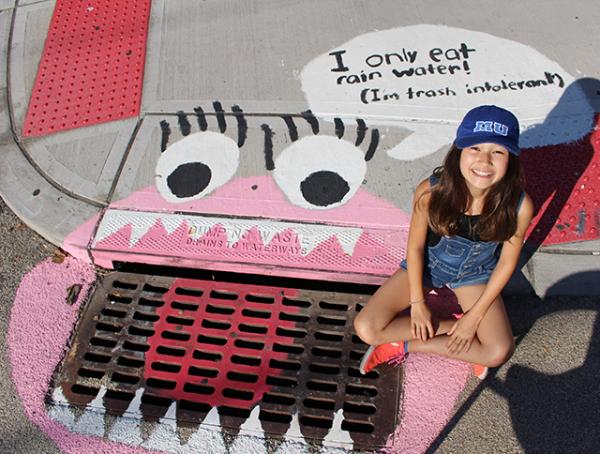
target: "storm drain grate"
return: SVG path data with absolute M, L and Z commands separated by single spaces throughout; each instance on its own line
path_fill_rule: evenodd
M 371 448 L 384 445 L 396 426 L 401 369 L 383 368 L 363 376 L 358 371 L 359 361 L 367 346 L 353 332 L 352 320 L 369 296 L 363 295 L 134 274 L 112 273 L 101 280 L 78 325 L 72 347 L 55 378 L 69 404 L 81 408 L 88 407 L 104 386 L 103 406 L 107 412 L 117 416 L 123 415 L 139 389 L 143 388 L 140 410 L 143 419 L 152 420 L 163 417 L 173 401 L 177 402 L 176 423 L 190 425 L 201 423 L 211 409 L 217 407 L 222 428 L 237 430 L 248 419 L 253 408 L 259 406 L 259 419 L 265 433 L 281 436 L 287 433 L 296 414 L 302 436 L 314 439 L 330 438 L 336 414 L 342 414 L 341 431 L 345 441 L 350 436 L 355 447 Z

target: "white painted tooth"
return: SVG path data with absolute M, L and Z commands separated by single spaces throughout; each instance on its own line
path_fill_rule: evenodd
M 52 400 L 55 402 L 63 404 L 70 404 L 64 395 L 64 394 L 62 390 L 62 386 L 57 386 L 53 392 L 52 396 Z
M 177 428 L 176 421 L 176 403 L 174 400 L 171 405 L 169 407 L 166 413 L 159 421 L 160 423 L 169 425 L 171 427 L 175 430 Z
M 138 446 L 142 444 L 143 440 L 141 433 L 140 420 L 124 415 L 117 419 L 110 431 L 108 437 L 111 441 Z
M 230 452 L 234 453 L 241 452 L 246 452 L 256 454 L 268 453 L 264 442 L 265 434 L 259 419 L 260 407 L 256 405 L 248 418 L 240 427 L 240 432 L 230 448 Z
M 270 226 L 265 224 L 260 224 L 262 225 L 257 225 L 262 241 L 264 245 L 268 245 L 272 240 L 274 237 L 278 232 L 277 230 Z
M 221 226 L 225 229 L 227 236 L 227 241 L 230 247 L 233 244 L 238 242 L 246 232 L 248 229 L 242 226 L 235 222 L 230 220 L 221 224 Z
M 65 406 L 58 404 L 60 405 L 53 405 L 49 408 L 48 413 L 49 418 L 65 426 L 72 432 L 74 432 L 75 420 L 75 415 L 69 407 Z
M 73 431 L 75 420 L 75 414 L 71 409 L 67 400 L 64 395 L 60 386 L 55 388 L 51 399 L 55 402 L 50 407 L 48 411 L 48 415 L 51 419 L 64 425 Z
M 150 436 L 142 445 L 145 448 L 168 452 L 178 452 L 180 448 L 180 441 L 179 436 L 176 430 L 176 423 L 175 419 L 176 411 L 176 402 L 173 401 L 167 412 L 157 423 L 154 430 Z
M 123 416 L 119 417 L 114 424 L 109 432 L 108 437 L 112 441 L 124 443 L 132 445 L 140 445 L 143 441 L 141 434 L 140 424 L 141 416 L 142 416 L 140 408 L 141 402 L 141 398 L 145 388 L 138 388 L 133 399 L 130 403 Z
M 264 431 L 260 422 L 259 417 L 260 412 L 260 408 L 257 404 L 253 409 L 250 415 L 246 421 L 240 426 L 240 431 L 244 431 L 251 432 L 253 436 L 258 436 L 264 438 Z
M 160 217 L 161 222 L 168 234 L 171 234 L 178 229 L 181 225 L 186 220 L 183 216 L 170 214 L 166 214 Z M 190 222 L 187 223 L 190 225 Z
M 211 409 L 200 425 L 200 427 L 206 426 L 210 428 L 211 427 L 219 427 L 221 426 L 220 421 L 220 416 L 218 412 L 217 407 L 212 407 Z
M 353 450 L 353 441 L 349 434 L 346 430 L 343 430 L 341 426 L 344 419 L 342 409 L 338 409 L 335 414 L 332 427 L 328 433 L 324 438 L 322 443 L 324 447 L 338 448 L 343 449 L 343 453 L 346 449 Z
M 317 246 L 323 242 L 322 236 L 309 232 L 304 231 L 302 232 L 297 232 L 298 239 L 302 247 L 302 255 L 306 256 L 310 254 Z
M 212 454 L 227 454 L 228 452 L 219 429 L 218 428 L 208 429 L 198 427 L 197 431 L 191 436 L 186 444 L 182 446 L 178 453 L 179 454 L 192 454 L 204 452 L 208 452 Z
M 306 454 L 308 445 L 303 436 L 300 429 L 298 413 L 294 413 L 293 417 L 287 432 L 284 436 L 285 440 L 274 454 Z
M 351 256 L 353 255 L 355 247 L 359 239 L 362 234 L 363 230 L 359 228 L 344 228 L 343 230 L 339 230 L 337 234 L 335 235 L 337 239 L 345 253 Z
M 275 453 L 276 454 L 305 454 L 310 451 L 308 451 L 308 445 L 305 443 L 300 443 L 293 441 L 287 440 L 283 442 Z
M 130 222 L 132 229 L 130 239 L 129 238 L 130 247 L 132 247 L 147 233 L 149 229 L 153 227 L 158 219 L 156 215 L 148 213 L 136 213 L 130 217 Z
M 284 437 L 286 439 L 291 439 L 296 440 L 302 444 L 307 445 L 303 435 L 300 428 L 299 419 L 297 411 L 293 416 L 292 420 L 288 429 Z
M 144 388 L 140 387 L 136 392 L 126 411 L 126 413 L 132 416 L 137 417 L 142 417 L 141 408 L 141 399 L 144 392 Z
M 80 434 L 103 437 L 105 429 L 104 416 L 106 410 L 103 404 L 103 398 L 106 392 L 105 386 L 101 386 L 100 390 L 97 395 L 85 410 L 83 414 L 75 423 L 73 431 Z
M 258 437 L 254 436 L 244 435 L 240 432 L 235 440 L 231 446 L 229 452 L 232 453 L 242 453 L 263 454 L 267 454 L 267 450 L 265 445 L 265 441 L 263 437 Z
M 93 245 L 95 245 L 111 235 L 115 233 L 125 226 L 128 222 L 126 218 L 122 216 L 120 216 L 118 211 L 108 210 L 105 214 L 101 221 L 96 234 Z

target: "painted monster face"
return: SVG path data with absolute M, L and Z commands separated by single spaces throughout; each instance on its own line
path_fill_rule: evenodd
M 92 245 L 94 260 L 125 260 L 138 254 L 152 256 L 156 251 L 178 255 L 184 263 L 245 257 L 258 267 L 262 264 L 295 267 L 293 274 L 311 276 L 316 263 L 319 271 L 378 272 L 394 269 L 402 256 L 409 216 L 388 200 L 364 188 L 364 180 L 369 178 L 369 163 L 376 160 L 378 146 L 385 142 L 376 130 L 367 131 L 365 121 L 349 121 L 344 134 L 341 120 L 335 122 L 337 129 L 332 135 L 311 116 L 281 119 L 281 129 L 265 122 L 254 126 L 240 115 L 236 117 L 238 126 L 225 135 L 219 127 L 229 122 L 217 119 L 215 130 L 190 131 L 185 126 L 185 116 L 180 114 L 177 129 L 159 121 L 160 142 L 155 145 L 158 152 L 154 172 L 148 172 L 147 185 L 109 206 Z M 83 449 L 106 450 L 111 443 L 127 443 L 134 452 L 156 449 L 177 452 L 210 443 L 219 453 L 222 448 L 213 431 L 200 430 L 186 443 L 177 436 L 175 410 L 170 410 L 156 426 L 150 438 L 142 438 L 138 424 L 119 419 L 106 427 L 104 417 L 92 414 L 79 419 L 67 408 L 53 407 L 49 416 L 43 405 L 44 394 L 73 326 L 83 298 L 74 306 L 64 304 L 64 292 L 76 281 L 85 279 L 82 297 L 93 279 L 93 272 L 83 262 L 69 258 L 63 265 L 47 262 L 34 270 L 24 283 L 54 276 L 53 282 L 61 283 L 39 306 L 39 312 L 26 310 L 25 299 L 17 298 L 13 312 L 11 354 L 15 365 L 14 373 L 29 378 L 16 380 L 30 417 L 67 452 L 79 452 Z M 442 362 L 429 367 L 432 376 L 459 383 L 451 393 L 438 393 L 434 406 L 450 406 L 467 375 L 461 364 Z M 43 355 L 42 367 L 32 370 L 26 366 L 29 355 L 19 347 L 25 345 L 21 323 L 38 325 L 41 337 L 52 337 L 53 341 L 34 349 L 33 356 Z M 151 338 L 144 374 L 146 380 L 166 380 L 165 373 L 158 378 L 149 365 L 161 360 Z M 419 437 L 431 438 L 441 427 L 443 420 L 433 418 L 427 428 L 419 428 Z M 169 341 L 172 349 L 191 348 L 182 337 L 191 327 L 182 326 L 177 337 Z M 261 326 L 276 322 L 283 328 L 294 331 L 298 328 L 293 321 L 263 320 Z M 248 168 L 248 155 L 257 152 L 262 164 L 251 173 Z M 89 233 L 90 224 L 84 224 L 80 231 L 73 233 L 67 243 Z M 272 360 L 287 361 L 288 353 L 275 351 L 269 355 Z M 54 401 L 66 402 L 67 398 L 58 387 L 53 396 Z M 246 449 L 253 438 L 239 438 L 239 449 Z M 104 394 L 101 390 L 92 402 L 101 408 Z M 79 270 L 80 277 L 64 273 L 64 266 Z M 219 419 L 213 415 L 206 421 L 219 425 Z M 134 407 L 142 396 L 137 394 L 130 406 Z M 245 404 L 250 411 L 256 403 L 248 400 Z M 406 385 L 410 388 L 417 383 L 409 380 Z M 413 403 L 425 410 L 421 401 Z M 413 436 L 403 431 L 401 437 Z M 205 385 L 212 386 L 210 376 Z M 247 263 L 243 270 L 253 269 Z M 252 144 L 260 146 L 248 151 Z
M 95 276 L 85 260 L 110 269 L 115 262 L 137 262 L 320 279 L 349 279 L 373 284 L 395 271 L 405 251 L 412 189 L 438 165 L 464 110 L 483 101 L 522 105 L 524 116 L 532 119 L 523 134 L 523 162 L 538 209 L 555 193 L 562 195 L 556 203 L 569 205 L 555 232 L 555 218 L 537 233 L 540 244 L 551 232 L 553 242 L 595 238 L 598 231 L 575 227 L 590 225 L 590 213 L 577 208 L 597 187 L 583 176 L 588 162 L 597 158 L 598 134 L 574 145 L 561 145 L 587 136 L 594 125 L 593 111 L 582 89 L 562 67 L 526 45 L 482 33 L 441 26 L 417 25 L 364 34 L 339 45 L 309 62 L 299 74 L 304 97 L 312 112 L 245 115 L 240 106 L 232 106 L 227 114 L 218 101 L 209 109 L 191 106 L 173 115 L 147 115 L 142 119 L 108 207 L 65 237 L 64 248 L 82 259 L 67 258 L 61 265 L 46 260 L 25 277 L 13 306 L 8 338 L 13 378 L 28 417 L 66 452 L 148 452 L 155 449 L 171 452 L 188 452 L 208 447 L 214 452 L 227 452 L 221 440 L 201 431 L 185 443 L 178 437 L 174 407 L 150 434 L 141 434 L 137 423 L 123 419 L 107 425 L 105 414 L 73 414 L 69 409 L 47 412 L 44 402 L 54 372 L 67 345 L 87 290 L 92 287 Z M 398 450 L 408 446 L 423 452 L 443 427 L 467 378 L 468 365 L 445 359 L 414 355 L 405 364 L 402 422 L 388 448 Z M 74 284 L 82 285 L 81 297 L 73 306 L 65 303 L 67 292 Z M 265 444 L 240 441 L 238 452 L 263 452 Z M 518 63 L 531 60 L 530 72 Z M 547 176 L 562 173 L 566 181 Z M 65 398 L 58 389 L 53 399 Z M 93 397 L 101 405 L 103 394 Z M 560 212 L 556 205 L 546 211 Z

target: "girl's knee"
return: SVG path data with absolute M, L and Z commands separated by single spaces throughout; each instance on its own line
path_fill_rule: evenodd
M 514 352 L 515 348 L 514 340 L 511 340 L 501 344 L 494 346 L 491 350 L 487 366 L 492 367 L 498 367 L 502 365 L 509 360 Z
M 364 342 L 369 345 L 376 345 L 377 332 L 369 321 L 360 316 L 360 313 L 354 320 L 354 328 L 359 338 Z

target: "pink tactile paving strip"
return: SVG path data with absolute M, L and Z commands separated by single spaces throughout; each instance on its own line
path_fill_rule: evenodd
M 58 0 L 53 14 L 23 128 L 23 136 L 39 136 L 63 130 L 135 116 L 139 114 L 150 7 L 150 0 Z

